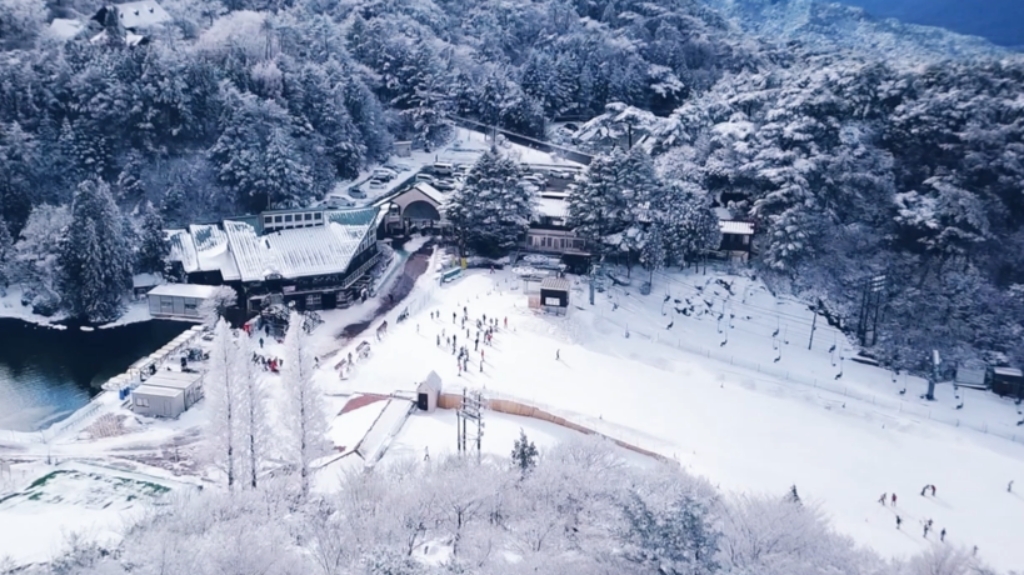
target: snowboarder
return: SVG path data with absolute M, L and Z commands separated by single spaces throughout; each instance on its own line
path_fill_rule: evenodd
M 894 492 L 891 497 L 891 504 L 892 506 L 896 506 L 897 498 L 897 496 Z
M 944 542 L 944 538 L 946 534 L 946 530 L 944 527 L 940 532 L 940 542 Z
M 898 530 L 900 529 L 902 521 L 901 517 L 898 514 L 896 517 L 896 525 Z
M 878 502 L 884 506 L 886 503 L 888 496 L 887 498 L 888 493 L 883 493 Z
M 936 495 L 936 487 L 935 485 L 931 485 L 930 487 L 932 496 L 935 497 Z

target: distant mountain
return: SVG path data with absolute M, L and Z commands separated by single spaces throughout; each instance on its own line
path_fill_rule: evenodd
M 879 17 L 896 18 L 907 23 L 942 27 L 958 33 L 984 37 L 996 44 L 1013 47 L 1024 48 L 1024 1 L 1020 0 L 844 0 L 849 4 L 862 7 L 871 14 Z
M 852 49 L 871 53 L 888 60 L 899 58 L 905 61 L 930 61 L 943 58 L 965 58 L 981 56 L 998 56 L 1010 53 L 1008 49 L 994 44 L 983 38 L 958 34 L 941 28 L 904 23 L 891 18 L 877 18 L 861 8 L 812 0 L 705 0 L 706 4 L 718 10 L 738 24 L 745 31 L 775 41 L 798 41 L 825 49 Z M 873 4 L 876 0 L 859 0 Z M 877 0 L 880 5 L 884 0 Z

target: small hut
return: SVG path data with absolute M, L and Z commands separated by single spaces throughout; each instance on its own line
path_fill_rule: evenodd
M 540 297 L 541 307 L 545 313 L 549 313 L 557 315 L 565 315 L 569 305 L 569 294 L 571 286 L 569 280 L 563 277 L 549 277 L 542 280 L 540 288 Z
M 991 384 L 992 391 L 1001 396 L 1008 396 L 1020 398 L 1024 396 L 1024 374 L 1020 369 L 1007 367 L 996 367 L 992 368 Z
M 440 377 L 432 370 L 423 382 L 420 383 L 417 388 L 417 406 L 421 411 L 432 412 L 436 409 L 438 400 L 442 387 L 442 383 Z

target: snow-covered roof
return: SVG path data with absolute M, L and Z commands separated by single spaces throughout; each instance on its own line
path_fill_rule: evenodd
M 1024 377 L 1024 373 L 1019 369 L 1015 368 L 1003 367 L 993 367 L 993 372 L 997 375 L 1020 378 Z
M 327 224 L 319 226 L 279 230 L 259 237 L 254 227 L 244 222 L 232 221 L 223 222 L 240 279 L 245 282 L 262 281 L 271 275 L 279 275 L 285 278 L 294 278 L 317 275 L 337 274 L 345 272 L 366 234 L 376 227 L 378 209 L 356 210 L 327 212 Z
M 172 261 L 177 261 L 181 263 L 186 273 L 190 273 L 199 271 L 198 259 L 195 246 L 191 235 L 188 230 L 181 229 L 177 230 L 166 230 L 165 233 L 170 246 L 170 254 L 169 259 Z
M 443 204 L 445 199 L 444 194 L 432 186 L 424 182 L 418 182 L 412 188 L 419 191 L 439 205 Z
M 436 391 L 436 392 L 440 393 L 442 389 L 442 381 L 439 375 L 435 371 L 431 371 L 426 378 L 418 387 L 418 392 Z
M 568 279 L 556 277 L 547 277 L 542 280 L 540 288 L 546 290 L 560 291 L 569 292 L 571 285 Z
M 164 284 L 156 287 L 149 291 L 147 295 L 165 296 L 189 298 L 204 299 L 212 297 L 218 288 L 215 286 L 211 286 L 195 284 Z
M 145 380 L 144 385 L 148 386 L 165 388 L 175 390 L 186 390 L 194 386 L 201 378 L 201 374 L 185 374 L 181 372 L 171 372 L 165 371 L 163 372 L 158 372 L 149 378 Z M 188 377 L 180 377 L 183 375 Z
M 197 271 L 220 271 L 223 279 L 227 281 L 234 281 L 239 279 L 239 273 L 236 263 L 229 250 L 227 234 L 216 225 L 191 225 L 189 229 L 195 247 L 197 258 Z
M 537 214 L 543 216 L 555 218 L 564 218 L 568 217 L 568 202 L 564 200 L 547 198 L 541 198 L 538 200 L 537 209 Z
M 62 40 L 66 40 L 74 37 L 80 33 L 85 27 L 83 23 L 77 20 L 59 18 L 55 18 L 50 24 L 48 30 L 48 34 L 53 37 Z
M 180 389 L 174 389 L 166 387 L 154 386 L 143 384 L 132 391 L 132 395 L 139 396 L 164 397 L 176 397 L 183 394 L 185 392 Z
M 152 0 L 142 0 L 140 1 L 123 3 L 114 5 L 118 10 L 120 21 L 125 28 L 146 28 L 172 21 L 172 17 L 156 2 Z
M 754 235 L 754 224 L 750 222 L 732 221 L 719 221 L 720 229 L 722 234 L 747 235 Z

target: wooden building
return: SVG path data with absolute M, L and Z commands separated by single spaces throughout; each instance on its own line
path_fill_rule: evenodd
M 542 280 L 540 286 L 540 305 L 542 310 L 546 313 L 557 315 L 566 315 L 569 306 L 571 285 L 569 280 L 563 277 L 547 277 Z
M 752 222 L 736 221 L 726 221 L 720 220 L 719 225 L 722 237 L 720 246 L 718 251 L 721 256 L 731 260 L 745 262 L 749 260 L 753 247 L 753 237 L 756 229 Z
M 991 390 L 1001 396 L 1008 396 L 1018 398 L 1024 398 L 1024 373 L 1020 369 L 1007 367 L 993 367 L 991 374 Z

